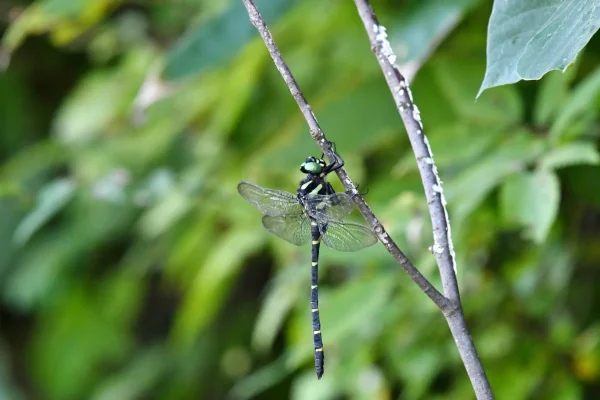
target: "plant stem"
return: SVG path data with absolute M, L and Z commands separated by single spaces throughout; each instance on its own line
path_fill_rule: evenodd
M 451 228 L 440 178 L 435 165 L 431 148 L 423 128 L 419 111 L 413 100 L 412 94 L 406 80 L 395 65 L 396 57 L 387 38 L 385 27 L 380 25 L 368 0 L 354 0 L 360 17 L 365 27 L 372 49 L 380 66 L 405 127 L 413 150 L 422 180 L 432 222 L 434 241 L 432 251 L 435 256 L 442 281 L 444 295 L 450 303 L 441 308 L 449 326 L 475 392 L 477 399 L 494 399 L 490 385 L 468 330 L 462 309 L 456 275 L 455 253 L 451 237 Z

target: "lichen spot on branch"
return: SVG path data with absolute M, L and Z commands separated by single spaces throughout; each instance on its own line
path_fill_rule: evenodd
M 382 54 L 386 57 L 389 63 L 393 65 L 397 58 L 393 51 L 390 43 L 387 39 L 386 27 L 377 24 L 373 24 L 373 31 L 375 34 L 375 39 L 378 45 L 380 46 Z

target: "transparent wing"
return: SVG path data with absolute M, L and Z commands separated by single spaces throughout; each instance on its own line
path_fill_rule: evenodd
M 323 235 L 322 240 L 325 245 L 339 251 L 350 252 L 359 250 L 370 246 L 376 243 L 378 239 L 376 235 L 367 227 L 362 225 L 350 222 L 331 222 L 322 227 Z
M 340 192 L 329 195 L 316 195 L 304 200 L 307 211 L 311 216 L 319 221 L 340 221 L 352 211 L 354 207 L 354 203 L 351 197 L 347 193 Z
M 271 216 L 277 216 L 289 214 L 295 214 L 302 213 L 302 207 L 298 201 L 296 195 L 285 191 L 264 188 L 248 182 L 240 182 L 238 185 L 238 193 L 250 203 L 264 214 Z
M 284 216 L 270 216 L 266 215 L 262 218 L 263 226 L 272 233 L 289 242 L 295 245 L 300 246 L 307 244 L 311 239 L 311 233 L 310 220 L 304 214 L 300 213 L 301 214 L 292 214 Z

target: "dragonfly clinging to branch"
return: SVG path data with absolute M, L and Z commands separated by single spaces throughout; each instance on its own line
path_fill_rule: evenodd
M 318 306 L 318 260 L 321 241 L 327 246 L 336 250 L 348 252 L 356 251 L 377 243 L 377 236 L 365 225 L 341 221 L 354 209 L 354 202 L 349 194 L 342 192 L 335 192 L 330 183 L 325 180 L 326 176 L 344 165 L 344 161 L 335 150 L 335 146 L 331 144 L 336 159 L 329 166 L 322 158 L 308 157 L 299 169 L 307 175 L 300 183 L 296 194 L 279 190 L 264 188 L 248 182 L 238 183 L 238 192 L 249 202 L 264 214 L 262 221 L 264 227 L 272 233 L 297 246 L 312 243 L 311 285 L 311 305 L 315 358 L 316 375 L 320 379 L 324 371 L 324 355 Z

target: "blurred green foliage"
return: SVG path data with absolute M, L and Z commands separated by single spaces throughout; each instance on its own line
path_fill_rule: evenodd
M 319 382 L 314 378 L 309 303 L 309 250 L 280 241 L 261 227 L 260 215 L 235 193 L 240 179 L 292 191 L 301 177 L 298 167 L 307 155 L 320 155 L 295 104 L 238 1 L 39 0 L 30 5 L 14 0 L 3 4 L 3 61 L 11 65 L 0 74 L 0 399 L 144 399 L 239 398 L 464 399 L 474 395 L 442 315 L 394 264 L 381 245 L 351 255 L 322 249 L 321 317 L 327 357 L 325 377 Z M 598 158 L 600 70 L 600 43 L 594 39 L 566 73 L 551 72 L 540 81 L 489 89 L 474 101 L 485 72 L 486 28 L 492 5 L 490 0 L 374 1 L 404 70 L 418 72 L 412 86 L 444 184 L 452 221 L 462 299 L 472 335 L 498 399 L 580 399 L 600 396 L 600 300 L 595 282 L 600 266 L 600 194 Z M 329 138 L 337 143 L 352 178 L 369 190 L 366 200 L 415 265 L 440 287 L 434 259 L 428 251 L 432 238 L 426 202 L 407 138 L 352 2 L 257 0 L 284 55 Z

